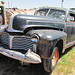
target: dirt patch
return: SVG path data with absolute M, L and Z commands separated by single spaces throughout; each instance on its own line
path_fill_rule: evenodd
M 19 62 L 16 60 L 14 60 L 4 56 L 0 56 L 0 75 L 51 75 L 47 73 L 46 73 L 43 68 L 42 65 L 42 64 L 35 65 L 31 65 L 28 67 L 23 67 L 19 66 Z

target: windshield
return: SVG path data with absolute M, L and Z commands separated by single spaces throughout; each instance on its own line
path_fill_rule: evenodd
M 59 19 L 63 19 L 64 20 L 65 19 L 65 14 L 66 14 L 65 11 L 62 10 L 58 10 L 58 9 L 50 9 L 50 12 L 49 9 L 42 9 L 37 11 L 34 15 L 37 15 L 37 16 L 47 16 L 47 17 L 51 17 L 51 18 L 59 18 Z M 49 13 L 48 12 L 49 12 Z M 47 14 L 48 14 L 48 15 Z
M 48 17 L 57 18 L 61 19 L 65 19 L 65 11 L 61 10 L 53 9 L 51 9 L 48 15 Z
M 46 16 L 49 10 L 50 9 L 41 9 L 43 10 L 39 10 L 33 15 L 42 16 Z

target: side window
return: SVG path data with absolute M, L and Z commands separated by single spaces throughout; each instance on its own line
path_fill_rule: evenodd
M 74 22 L 75 22 L 75 14 L 71 13 L 69 13 L 67 19 L 67 21 Z

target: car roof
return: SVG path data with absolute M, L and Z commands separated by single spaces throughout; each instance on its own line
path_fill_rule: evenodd
M 64 10 L 62 11 L 69 10 L 67 8 L 63 8 L 55 7 L 48 7 L 46 8 L 40 8 L 39 10 L 49 9 L 53 9 Z
M 50 9 L 55 9 L 65 11 L 69 11 L 75 13 L 75 10 L 69 9 L 70 8 L 66 8 L 54 7 L 49 7 L 45 8 L 41 8 L 37 10 L 41 10 Z

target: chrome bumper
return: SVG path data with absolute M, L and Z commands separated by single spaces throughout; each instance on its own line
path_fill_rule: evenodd
M 15 51 L 6 49 L 2 47 L 0 47 L 0 54 L 4 55 L 11 58 L 24 62 L 29 63 L 33 63 L 38 64 L 36 63 L 41 63 L 42 61 L 39 55 L 33 52 L 29 49 L 27 53 L 23 54 L 20 52 Z

